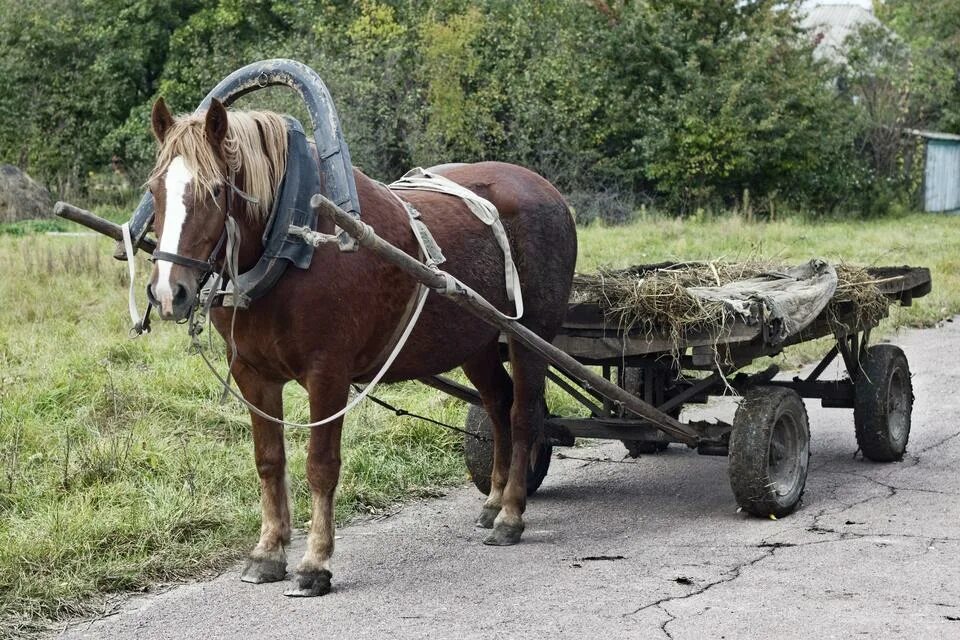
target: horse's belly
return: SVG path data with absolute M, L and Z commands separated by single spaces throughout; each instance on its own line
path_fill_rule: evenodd
M 436 293 L 430 293 L 423 312 L 414 330 L 385 377 L 384 381 L 391 382 L 414 379 L 437 374 L 456 368 L 484 348 L 492 348 L 499 336 L 498 330 Z M 374 370 L 363 377 L 370 379 L 376 374 Z

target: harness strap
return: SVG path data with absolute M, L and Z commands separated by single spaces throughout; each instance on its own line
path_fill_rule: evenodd
M 514 302 L 516 315 L 508 318 L 512 320 L 520 319 L 524 311 L 520 280 L 512 255 L 508 239 L 497 209 L 495 205 L 467 188 L 445 177 L 420 168 L 415 168 L 388 186 L 392 190 L 420 190 L 431 191 L 457 197 L 464 201 L 470 211 L 479 219 L 490 227 L 504 257 L 504 271 L 507 299 Z M 424 223 L 417 221 L 431 241 L 434 241 Z
M 140 321 L 141 317 L 137 308 L 135 295 L 136 275 L 135 256 L 129 224 L 129 221 L 121 225 L 122 236 L 127 258 L 129 282 L 128 311 L 133 325 L 136 326 Z
M 342 417 L 369 395 L 387 372 L 405 345 L 417 322 L 422 311 L 429 291 L 428 287 L 422 287 L 414 313 L 399 340 L 381 369 L 365 388 L 351 401 L 338 412 L 321 420 L 309 423 L 295 423 L 279 419 L 266 413 L 248 401 L 230 385 L 229 381 L 219 374 L 202 349 L 198 349 L 199 354 L 207 366 L 224 388 L 228 392 L 255 414 L 273 423 L 283 426 L 306 428 L 318 427 L 329 423 Z
M 159 261 L 164 261 L 169 262 L 200 271 L 205 274 L 213 271 L 213 264 L 209 261 L 204 261 L 198 260 L 178 254 L 155 250 L 150 259 L 154 262 Z

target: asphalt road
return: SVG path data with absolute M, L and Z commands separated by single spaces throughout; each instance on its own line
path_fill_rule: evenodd
M 257 586 L 239 582 L 239 566 L 212 580 L 131 599 L 113 616 L 68 627 L 62 638 L 182 639 L 187 638 L 605 638 L 960 638 L 960 319 L 936 329 L 903 332 L 892 341 L 903 346 L 911 363 L 916 399 L 908 455 L 901 463 L 877 464 L 856 458 L 851 410 L 826 410 L 809 401 L 813 456 L 803 504 L 795 514 L 775 522 L 739 515 L 728 483 L 726 459 L 700 456 L 677 445 L 660 454 L 625 461 L 621 444 L 561 450 L 569 458 L 556 458 L 543 487 L 529 505 L 523 542 L 511 548 L 485 547 L 472 523 L 482 501 L 472 486 L 452 490 L 446 497 L 405 507 L 392 517 L 341 528 L 335 557 L 333 594 L 317 599 L 286 599 L 283 583 Z M 303 552 L 300 538 L 290 552 L 291 568 Z M 731 416 L 730 402 L 714 410 Z

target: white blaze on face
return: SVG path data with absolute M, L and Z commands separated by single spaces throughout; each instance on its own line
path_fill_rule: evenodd
M 194 176 L 181 156 L 177 156 L 170 163 L 165 177 L 166 205 L 164 216 L 163 232 L 158 247 L 160 251 L 174 254 L 178 253 L 181 235 L 187 216 L 185 201 L 186 190 Z M 157 261 L 158 276 L 154 291 L 155 296 L 161 304 L 161 310 L 165 313 L 172 313 L 173 288 L 170 280 L 172 263 L 164 260 Z

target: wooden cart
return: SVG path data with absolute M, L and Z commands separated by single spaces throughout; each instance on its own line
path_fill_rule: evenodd
M 597 304 L 571 304 L 562 330 L 552 343 L 582 364 L 599 367 L 604 378 L 676 419 L 686 404 L 705 403 L 712 396 L 738 396 L 743 397 L 732 424 L 720 421 L 686 423 L 700 435 L 694 446 L 700 454 L 729 456 L 731 485 L 739 505 L 754 515 L 781 517 L 796 509 L 806 481 L 810 433 L 802 398 L 819 399 L 824 407 L 854 409 L 855 437 L 865 457 L 880 462 L 900 460 L 907 446 L 913 397 L 907 360 L 900 348 L 887 344 L 869 345 L 869 335 L 876 322 L 865 326 L 850 302 L 825 311 L 799 333 L 778 344 L 772 344 L 768 325 L 731 324 L 719 335 L 705 333 L 685 336 L 679 349 L 668 336 L 638 332 L 623 334 Z M 552 368 L 547 376 L 583 406 L 589 417 L 546 416 L 545 435 L 531 459 L 527 490 L 534 492 L 547 473 L 553 445 L 571 446 L 577 437 L 621 440 L 632 457 L 655 452 L 680 441 L 648 421 L 631 415 L 603 394 L 576 384 Z M 762 357 L 778 355 L 786 346 L 832 335 L 834 343 L 806 378 L 776 379 L 777 367 L 750 374 L 738 372 Z M 886 298 L 905 307 L 931 290 L 931 279 L 927 268 L 881 267 L 868 270 Z M 476 486 L 487 493 L 492 455 L 489 418 L 477 403 L 468 412 L 467 429 L 482 438 L 465 437 L 466 462 Z M 839 355 L 849 375 L 839 380 L 824 380 L 821 376 Z

